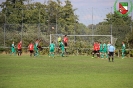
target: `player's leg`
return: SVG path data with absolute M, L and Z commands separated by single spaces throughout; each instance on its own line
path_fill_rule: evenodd
M 34 49 L 34 56 L 36 56 L 36 49 Z
M 100 56 L 103 60 L 104 54 L 104 52 L 101 52 Z
M 51 53 L 53 58 L 54 58 L 54 49 Z
M 124 49 L 123 51 L 122 49 L 122 59 L 124 59 L 125 53 Z
M 92 58 L 94 58 L 94 55 L 95 51 L 93 49 L 92 54 Z
M 51 48 L 50 53 L 51 51 L 51 55 L 54 59 L 54 48 Z
M 106 50 L 105 52 L 106 60 L 108 58 L 108 54 Z
M 31 57 L 32 55 L 34 52 L 35 51 L 31 50 Z
M 12 46 L 11 49 L 10 55 L 12 55 L 13 51 Z
M 103 52 L 103 56 L 102 54 L 104 60 L 105 54 L 105 49 Z
M 49 53 L 49 57 L 51 57 L 52 51 L 50 47 Z
M 65 47 L 65 53 L 66 51 L 67 43 L 64 43 Z
M 14 55 L 16 55 L 16 49 L 14 47 Z
M 100 53 L 98 49 L 97 53 L 96 53 L 98 58 L 100 58 Z
M 20 53 L 20 49 L 18 49 L 18 57 Z
M 108 59 L 110 63 L 111 52 L 109 52 L 108 56 L 109 54 Z
M 102 58 L 102 50 L 99 51 L 100 58 Z
M 114 52 L 111 52 L 112 60 L 113 63 L 114 61 Z
M 61 55 L 63 58 L 65 50 L 63 48 L 62 51 Z
M 30 56 L 32 56 L 32 51 L 30 49 Z

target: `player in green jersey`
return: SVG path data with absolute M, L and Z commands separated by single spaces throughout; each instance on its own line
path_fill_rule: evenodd
M 125 51 L 126 47 L 124 42 L 122 42 L 122 59 L 124 59 L 125 55 Z
M 54 55 L 55 43 L 54 45 L 53 40 L 50 45 L 49 44 L 50 50 L 49 57 L 53 57 L 54 59 Z
M 14 56 L 16 52 L 14 42 L 12 42 L 11 49 L 11 54 L 15 53 L 14 54 Z
M 100 52 L 99 50 L 100 54 L 100 58 L 103 58 L 103 44 L 100 42 L 99 41 L 100 47 Z
M 35 42 L 34 47 L 34 56 L 38 56 L 39 54 L 37 44 Z
M 103 59 L 105 55 L 106 58 L 108 58 L 107 51 L 107 46 L 105 42 L 104 41 L 103 48 Z
M 60 46 L 62 51 L 61 56 L 63 57 L 64 56 L 65 48 L 63 42 L 60 42 Z

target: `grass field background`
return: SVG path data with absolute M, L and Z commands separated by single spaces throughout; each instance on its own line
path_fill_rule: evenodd
M 133 86 L 133 58 L 127 58 L 123 59 L 116 57 L 114 62 L 110 62 L 109 63 L 107 59 L 101 59 L 95 58 L 93 59 L 88 56 L 73 56 L 63 57 L 57 56 L 54 58 L 50 58 L 47 56 L 31 57 L 28 55 L 24 55 L 20 56 L 0 55 L 0 88 L 132 88 Z

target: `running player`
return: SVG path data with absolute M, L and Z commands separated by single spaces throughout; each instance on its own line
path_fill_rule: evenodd
M 125 55 L 125 51 L 126 47 L 124 42 L 122 42 L 122 59 L 124 59 Z
M 18 52 L 18 56 L 21 56 L 22 52 L 22 41 L 20 41 L 17 46 Z
M 53 57 L 54 59 L 54 55 L 55 43 L 54 45 L 53 40 L 50 45 L 49 44 L 50 50 L 49 57 Z
M 28 48 L 30 52 L 30 55 L 31 57 L 34 52 L 33 50 L 34 48 L 34 46 L 32 42 L 31 42 L 28 47 Z

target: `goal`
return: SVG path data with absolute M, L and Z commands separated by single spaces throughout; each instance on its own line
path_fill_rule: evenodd
M 105 42 L 106 43 L 110 41 L 111 41 L 112 44 L 116 44 L 115 43 L 117 39 L 116 38 L 114 39 L 112 35 L 67 35 L 68 37 L 68 46 L 70 47 L 83 48 L 87 48 L 91 47 L 95 40 L 96 41 L 103 43 Z M 64 35 L 62 34 L 50 34 L 50 44 L 52 40 L 54 42 L 57 47 L 58 45 L 58 44 L 57 40 L 59 36 L 63 39 Z

